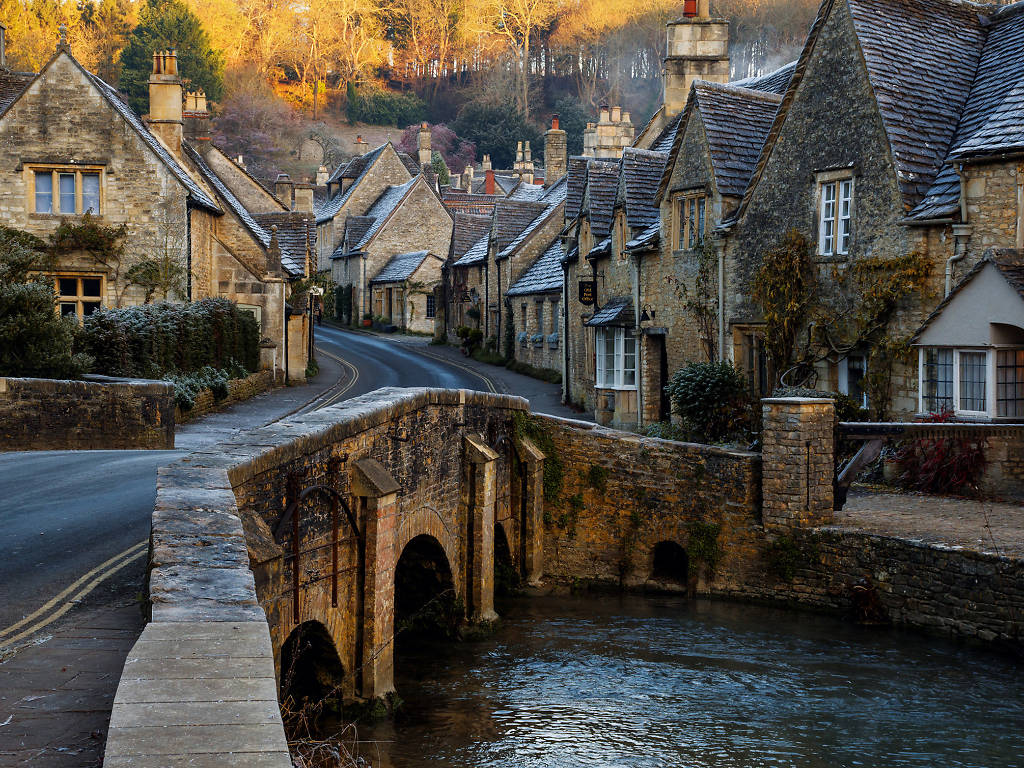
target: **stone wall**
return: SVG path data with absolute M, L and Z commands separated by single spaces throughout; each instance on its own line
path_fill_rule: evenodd
M 0 450 L 95 450 L 118 449 L 172 449 L 174 445 L 175 413 L 173 384 L 159 381 L 118 379 L 89 376 L 89 380 L 79 381 L 21 378 L 0 378 Z
M 562 335 L 561 292 L 511 296 L 511 317 L 505 321 L 513 324 L 513 352 L 516 360 L 540 369 L 545 369 L 561 373 L 563 366 L 561 341 Z
M 180 424 L 195 420 L 209 413 L 221 410 L 237 402 L 249 399 L 273 388 L 275 381 L 275 372 L 270 370 L 261 370 L 243 379 L 232 379 L 228 381 L 228 396 L 221 400 L 217 400 L 211 391 L 207 389 L 200 391 L 196 398 L 194 406 L 186 411 L 176 408 L 175 421 Z
M 630 587 L 652 586 L 653 552 L 658 543 L 671 540 L 687 551 L 692 565 L 693 589 L 702 593 L 739 592 L 761 578 L 764 535 L 760 512 L 761 457 L 755 453 L 643 437 L 590 424 L 534 414 L 533 419 L 551 441 L 537 443 L 547 453 L 546 462 L 556 462 L 562 467 L 559 488 L 548 487 L 544 505 L 544 578 L 559 581 L 583 580 Z M 709 535 L 722 553 L 713 570 L 699 559 L 697 538 L 706 543 Z M 660 585 L 685 589 L 686 584 Z

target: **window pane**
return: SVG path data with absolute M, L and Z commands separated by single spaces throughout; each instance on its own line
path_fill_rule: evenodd
M 820 253 L 825 254 L 834 254 L 835 236 L 835 212 L 836 183 L 822 184 L 821 201 L 821 220 L 819 224 L 820 236 Z
M 961 352 L 959 356 L 960 372 L 960 398 L 959 409 L 967 411 L 986 411 L 986 395 L 985 391 L 986 377 L 986 352 Z
M 82 278 L 82 296 L 89 297 L 97 297 L 101 295 L 101 280 L 98 278 Z
M 838 251 L 844 254 L 848 252 L 852 231 L 852 204 L 853 184 L 852 180 L 841 182 L 840 189 L 840 206 L 839 215 L 840 219 L 839 234 L 840 241 Z
M 83 312 L 84 316 L 88 316 L 92 314 L 100 308 L 100 302 L 96 302 L 85 301 L 83 304 Z
M 999 350 L 997 354 L 997 416 L 1024 417 L 1024 350 Z
M 698 225 L 697 223 L 698 240 L 703 240 L 705 235 L 705 220 L 706 198 L 698 198 L 697 204 L 698 206 Z
M 678 202 L 678 222 L 677 243 L 677 247 L 681 248 L 685 247 L 685 228 L 687 211 L 686 213 L 686 199 L 680 199 Z
M 75 174 L 59 174 L 60 213 L 76 213 L 75 200 Z
M 58 278 L 58 292 L 63 297 L 76 297 L 78 294 L 78 278 Z
M 60 310 L 61 317 L 73 317 L 77 315 L 77 305 L 73 302 L 63 302 L 59 304 Z
M 688 202 L 689 213 L 688 214 L 688 247 L 694 247 L 696 240 L 696 199 L 690 199 Z
M 923 384 L 923 391 L 924 409 L 933 412 L 938 412 L 944 409 L 952 409 L 953 405 L 952 391 L 953 387 L 953 355 L 952 350 L 944 349 L 927 349 L 925 353 Z
M 429 294 L 426 297 L 426 318 L 434 318 L 436 313 L 435 295 Z
M 99 174 L 93 173 L 87 173 L 82 175 L 82 209 L 83 213 L 91 211 L 94 215 L 100 213 L 100 195 Z
M 623 337 L 622 382 L 623 386 L 636 386 L 636 338 L 633 334 L 633 329 L 625 329 L 623 333 Z
M 615 333 L 614 329 L 608 329 L 603 331 L 604 353 L 604 374 L 603 386 L 608 387 L 615 387 L 616 354 L 615 356 Z
M 35 173 L 35 212 L 40 213 L 53 213 L 53 202 L 52 175 L 50 171 Z

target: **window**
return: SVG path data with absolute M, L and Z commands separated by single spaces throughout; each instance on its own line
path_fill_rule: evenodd
M 677 249 L 697 247 L 704 240 L 706 223 L 706 197 L 703 195 L 679 197 L 677 209 L 677 223 L 675 245 Z
M 636 389 L 636 338 L 632 328 L 598 328 L 596 335 L 596 388 Z
M 55 285 L 58 298 L 57 302 L 60 315 L 64 317 L 75 317 L 79 319 L 92 314 L 102 306 L 103 296 L 103 278 L 99 276 L 68 276 L 60 275 L 55 277 Z
M 426 299 L 426 318 L 431 319 L 435 317 L 436 313 L 436 300 L 434 294 L 427 294 Z
M 239 310 L 250 314 L 256 319 L 258 330 L 262 331 L 262 307 L 255 305 L 238 304 L 237 306 Z
M 840 361 L 837 367 L 838 379 L 837 384 L 838 391 L 849 396 L 862 407 L 868 407 L 867 396 L 863 388 L 863 381 L 866 369 L 865 357 L 859 355 L 852 355 Z
M 544 304 L 542 300 L 535 303 L 536 317 L 535 333 L 539 334 L 544 332 Z
M 980 412 L 986 412 L 986 352 L 959 352 L 959 402 L 957 410 Z
M 953 408 L 953 351 L 948 349 L 928 349 L 923 351 L 922 378 L 922 391 L 923 411 L 936 412 Z
M 996 366 L 996 415 L 1003 417 L 1024 417 L 1024 350 L 998 350 Z
M 101 212 L 101 183 L 99 170 L 84 170 L 72 168 L 38 169 L 33 171 L 34 187 L 34 200 L 33 211 L 37 213 L 70 215 L 89 213 L 97 215 Z
M 558 329 L 559 301 L 555 301 L 551 303 L 550 322 L 550 333 L 557 333 L 559 329 Z
M 818 251 L 820 255 L 848 254 L 852 238 L 853 179 L 823 182 L 820 186 L 819 229 L 819 240 Z

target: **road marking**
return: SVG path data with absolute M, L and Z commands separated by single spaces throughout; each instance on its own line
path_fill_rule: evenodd
M 327 400 L 316 407 L 316 410 L 329 406 L 338 400 L 354 387 L 359 378 L 359 372 L 357 367 L 350 362 L 340 357 L 330 353 L 321 348 L 316 348 L 317 352 L 324 355 L 329 358 L 334 360 L 352 372 L 352 380 Z
M 459 368 L 481 379 L 488 387 L 491 393 L 497 394 L 497 390 L 491 379 L 479 372 L 465 365 L 451 361 L 443 357 L 431 354 L 421 350 L 413 349 L 414 352 L 423 356 L 440 361 L 454 367 Z M 409 345 L 411 349 L 413 345 Z
M 9 645 L 32 634 L 60 617 L 98 585 L 125 566 L 147 553 L 148 540 L 144 540 L 114 556 L 86 573 L 31 614 L 0 631 L 0 642 Z M 63 600 L 66 601 L 57 610 L 26 629 L 11 637 L 5 637 L 49 612 Z M 95 576 L 91 582 L 87 581 Z

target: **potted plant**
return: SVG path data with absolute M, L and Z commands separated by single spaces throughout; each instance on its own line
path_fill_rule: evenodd
M 364 313 L 362 320 L 362 327 L 367 328 L 372 327 L 373 323 L 373 318 L 371 313 Z

